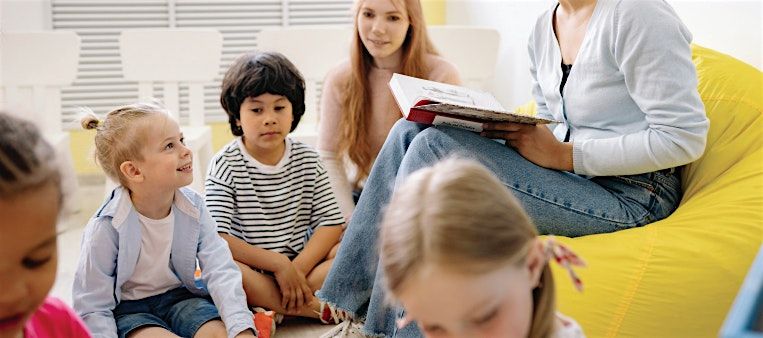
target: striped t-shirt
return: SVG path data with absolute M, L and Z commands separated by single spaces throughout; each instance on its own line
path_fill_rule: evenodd
M 343 224 L 344 220 L 329 184 L 328 176 L 315 151 L 305 144 L 286 138 L 286 148 L 283 157 L 279 163 L 273 166 L 262 164 L 248 153 L 239 136 L 215 155 L 211 162 L 205 185 L 206 193 L 206 206 L 216 222 L 218 232 L 235 236 L 255 246 L 283 254 L 292 259 L 304 248 L 307 239 L 318 226 L 337 226 Z

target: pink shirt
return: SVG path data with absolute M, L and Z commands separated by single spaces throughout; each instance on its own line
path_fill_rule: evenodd
M 374 157 L 378 154 L 391 128 L 403 116 L 393 97 L 388 85 L 393 73 L 400 72 L 400 66 L 389 69 L 371 67 L 368 77 L 369 89 L 371 96 L 370 127 L 368 138 Z M 351 71 L 349 61 L 345 61 L 334 68 L 327 76 L 323 85 L 323 91 L 321 100 L 318 142 L 317 148 L 322 151 L 337 152 L 341 133 L 339 129 L 343 113 L 341 104 L 343 99 L 343 86 Z M 424 58 L 430 70 L 427 79 L 451 84 L 460 84 L 460 79 L 458 71 L 453 64 L 438 56 L 429 54 Z
M 346 60 L 333 69 L 325 78 L 319 112 L 319 127 L 317 148 L 330 180 L 335 195 L 342 211 L 348 220 L 353 209 L 351 178 L 354 174 L 349 175 L 345 170 L 345 160 L 342 155 L 338 154 L 341 135 L 342 104 L 345 84 L 351 73 L 350 62 Z M 371 102 L 369 114 L 370 129 L 365 137 L 368 140 L 374 159 L 380 150 L 392 126 L 403 116 L 389 89 L 388 83 L 395 72 L 400 72 L 400 65 L 387 69 L 372 67 L 367 75 Z M 429 74 L 425 77 L 430 80 L 452 84 L 460 84 L 460 78 L 457 70 L 454 65 L 439 56 L 428 54 L 425 60 L 429 69 Z
M 91 336 L 82 321 L 73 311 L 73 310 L 59 299 L 51 297 L 48 297 L 27 322 L 24 329 L 24 337 L 27 338 L 90 338 Z

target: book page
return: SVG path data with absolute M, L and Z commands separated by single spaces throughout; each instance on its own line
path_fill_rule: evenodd
M 505 110 L 497 100 L 489 93 L 468 88 L 422 79 L 417 78 L 395 73 L 390 80 L 389 85 L 395 99 L 404 115 L 406 116 L 411 108 L 418 102 L 423 100 L 472 107 L 485 108 L 485 109 L 501 111 Z
M 429 83 L 422 86 L 422 92 L 421 97 L 438 103 L 449 104 L 503 111 L 503 107 L 490 93 L 478 91 L 467 88 L 438 83 Z

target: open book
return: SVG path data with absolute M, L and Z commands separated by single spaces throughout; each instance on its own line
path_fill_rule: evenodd
M 410 121 L 427 124 L 454 126 L 476 132 L 482 131 L 482 124 L 488 122 L 510 122 L 532 124 L 545 124 L 559 122 L 551 120 L 506 111 L 497 100 L 489 93 L 458 86 L 426 80 L 395 73 L 389 82 L 389 86 L 405 118 Z

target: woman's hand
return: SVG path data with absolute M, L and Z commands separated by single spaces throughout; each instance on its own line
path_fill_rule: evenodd
M 280 265 L 278 269 L 274 271 L 275 277 L 280 289 L 282 297 L 282 306 L 287 312 L 287 314 L 300 312 L 303 305 L 307 304 L 312 298 L 312 294 L 307 282 L 304 274 L 285 256 L 283 256 L 285 260 Z
M 551 169 L 567 171 L 573 171 L 572 150 L 572 143 L 559 142 L 545 125 L 536 125 L 504 122 L 502 123 L 487 123 L 483 125 L 483 131 L 480 135 L 485 137 L 506 140 L 506 144 L 516 149 L 518 153 L 531 162 L 539 166 Z

